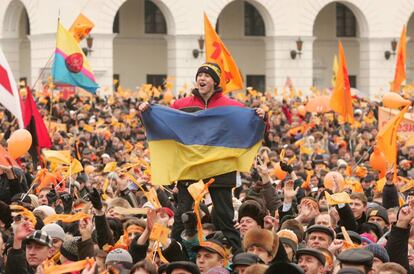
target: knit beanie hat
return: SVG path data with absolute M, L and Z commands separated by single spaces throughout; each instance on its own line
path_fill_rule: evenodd
M 78 242 L 80 241 L 81 237 L 73 237 L 73 238 L 65 240 L 62 245 L 60 249 L 60 253 L 66 258 L 71 261 L 77 261 L 79 260 L 78 249 Z
M 42 231 L 46 232 L 51 238 L 55 238 L 59 239 L 63 241 L 65 240 L 65 233 L 62 227 L 55 223 L 51 223 L 44 226 L 41 230 Z
M 213 79 L 216 85 L 216 86 L 220 84 L 221 70 L 219 66 L 217 64 L 208 62 L 200 66 L 198 70 L 196 76 L 196 80 L 199 73 L 205 73 L 211 76 Z
M 386 249 L 378 244 L 370 244 L 366 246 L 365 245 L 365 249 L 372 252 L 376 258 L 380 259 L 383 263 L 386 263 L 390 261 L 390 259 Z
M 385 208 L 381 206 L 375 206 L 377 207 L 368 210 L 368 219 L 371 217 L 379 217 L 383 219 L 386 224 L 389 224 L 389 221 L 388 214 Z
M 133 263 L 133 261 L 132 257 L 129 252 L 121 248 L 118 248 L 113 250 L 109 253 L 108 254 L 106 258 L 105 263 L 106 264 L 113 262 L 122 263 L 122 262 L 127 263 Z

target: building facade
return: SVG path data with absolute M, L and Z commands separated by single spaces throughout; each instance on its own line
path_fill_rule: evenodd
M 398 40 L 403 24 L 407 24 L 407 82 L 414 80 L 414 44 L 410 39 L 414 34 L 414 0 L 351 0 L 343 1 L 321 0 L 70 0 L 0 0 L 0 44 L 17 79 L 25 79 L 32 86 L 46 80 L 49 73 L 55 45 L 55 37 L 58 16 L 67 29 L 81 11 L 96 24 L 92 31 L 93 43 L 88 52 L 88 58 L 102 89 L 111 90 L 114 78 L 124 87 L 133 89 L 145 83 L 159 84 L 168 76 L 176 88 L 193 83 L 196 69 L 205 59 L 204 52 L 193 54 L 199 49 L 199 40 L 203 33 L 203 11 L 207 14 L 238 64 L 247 85 L 260 90 L 272 90 L 283 86 L 287 77 L 291 78 L 295 86 L 305 93 L 311 86 L 330 88 L 333 57 L 337 51 L 338 38 L 343 41 L 351 84 L 366 96 L 373 97 L 387 91 L 394 74 L 395 52 L 391 45 L 394 39 Z M 86 41 L 82 41 L 82 46 L 87 48 Z

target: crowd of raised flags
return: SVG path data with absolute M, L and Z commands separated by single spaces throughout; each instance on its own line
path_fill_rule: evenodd
M 233 93 L 243 88 L 242 78 L 235 62 L 205 15 L 206 59 L 219 65 L 222 71 L 221 85 L 226 93 L 249 107 L 217 108 L 190 114 L 168 108 L 176 99 L 191 95 L 185 90 L 174 96 L 172 84 L 167 80 L 163 88 L 144 84 L 137 92 L 120 88 L 107 98 L 76 94 L 67 98 L 47 89 L 33 93 L 28 87 L 22 86 L 19 94 L 5 57 L 0 55 L 0 101 L 2 107 L 0 140 L 5 148 L 18 128 L 26 128 L 32 135 L 31 150 L 15 157 L 10 148 L 0 150 L 0 273 L 231 273 L 412 273 L 414 268 L 414 236 L 411 225 L 414 220 L 414 135 L 399 134 L 399 126 L 412 109 L 412 89 L 405 85 L 406 27 L 402 32 L 398 48 L 396 68 L 390 92 L 377 102 L 351 94 L 344 51 L 340 41 L 338 47 L 338 60 L 334 74 L 332 91 L 325 93 L 313 88 L 310 96 L 305 98 L 289 79 L 282 91 L 261 92 L 251 88 Z M 214 212 L 208 190 L 214 180 L 189 184 L 188 189 L 194 201 L 194 211 L 183 214 L 184 231 L 179 239 L 171 236 L 177 201 L 175 181 L 204 179 L 235 170 L 239 171 L 236 187 L 232 191 L 233 205 L 235 213 L 234 226 L 239 233 L 243 246 L 238 250 L 231 249 L 228 240 L 214 225 Z M 57 43 L 52 72 L 53 83 L 74 85 L 94 94 L 99 87 L 79 43 L 93 29 L 93 23 L 81 14 L 68 31 L 58 22 Z M 378 124 L 380 106 L 398 112 L 382 126 Z M 262 122 L 250 108 L 260 108 L 266 111 L 266 123 Z M 138 107 L 144 101 L 154 105 L 148 113 L 139 113 Z

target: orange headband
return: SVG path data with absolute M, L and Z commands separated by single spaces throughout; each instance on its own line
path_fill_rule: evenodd
M 200 245 L 201 247 L 205 247 L 213 249 L 215 251 L 226 260 L 228 259 L 228 254 L 225 249 L 221 246 L 217 244 L 210 241 L 203 241 L 205 242 L 201 242 Z

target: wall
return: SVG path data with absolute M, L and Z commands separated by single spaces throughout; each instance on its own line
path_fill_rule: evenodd
M 333 60 L 333 56 L 338 54 L 338 39 L 336 36 L 336 4 L 332 3 L 325 7 L 318 15 L 315 21 L 314 30 L 314 34 L 315 40 L 313 44 L 313 66 L 314 72 L 313 81 L 315 86 L 321 88 L 332 87 L 331 83 Z M 357 76 L 357 87 L 360 79 L 359 74 L 359 65 L 360 61 L 359 54 L 359 43 L 358 38 L 341 38 L 347 62 L 348 74 Z
M 246 75 L 266 75 L 265 66 L 265 37 L 260 37 L 244 36 L 244 1 L 235 1 L 227 5 L 220 15 L 218 21 L 219 33 L 223 41 L 235 60 L 240 69 L 244 79 L 246 79 Z

